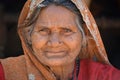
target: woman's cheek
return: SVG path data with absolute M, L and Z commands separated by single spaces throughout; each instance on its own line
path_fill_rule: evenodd
M 63 41 L 69 45 L 74 46 L 75 46 L 81 43 L 81 37 L 76 35 L 71 35 L 73 36 L 65 36 L 63 39 Z
M 44 47 L 47 42 L 47 37 L 38 35 L 36 34 L 37 35 L 33 34 L 32 38 L 31 42 L 32 40 L 32 46 L 38 48 L 40 48 Z

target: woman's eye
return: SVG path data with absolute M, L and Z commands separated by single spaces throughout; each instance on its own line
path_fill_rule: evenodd
M 72 30 L 70 29 L 64 28 L 63 30 L 62 28 L 62 33 L 66 35 L 68 35 L 72 33 Z
M 65 32 L 72 32 L 72 30 L 70 29 L 64 29 Z
M 50 30 L 46 28 L 42 28 L 44 29 L 40 29 L 39 32 L 44 35 L 49 34 L 50 34 Z
M 73 32 L 69 29 L 64 29 L 65 32 Z

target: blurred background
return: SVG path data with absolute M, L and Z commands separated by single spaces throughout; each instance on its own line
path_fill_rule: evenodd
M 120 35 L 120 0 L 86 0 L 90 9 L 98 25 L 101 35 L 104 44 L 107 52 L 108 57 L 110 61 L 115 67 L 120 69 Z M 23 53 L 21 46 L 20 40 L 17 33 L 17 25 L 18 17 L 23 6 L 26 1 L 27 0 L 0 0 L 0 58 L 14 57 L 17 56 L 22 55 Z

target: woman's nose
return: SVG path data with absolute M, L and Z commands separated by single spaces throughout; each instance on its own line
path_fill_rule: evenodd
M 51 35 L 49 39 L 49 45 L 53 47 L 57 47 L 61 45 L 61 40 L 59 34 L 56 32 L 52 34 Z

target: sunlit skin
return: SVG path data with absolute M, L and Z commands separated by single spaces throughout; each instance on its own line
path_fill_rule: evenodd
M 76 25 L 76 18 L 77 16 L 69 10 L 64 7 L 61 6 L 51 5 L 46 8 L 42 9 L 36 22 L 31 36 L 32 46 L 34 53 L 36 56 L 40 61 L 42 63 L 45 65 L 50 66 L 56 67 L 58 66 L 71 66 L 73 68 L 75 60 L 79 53 L 81 48 L 82 41 L 82 37 L 81 33 Z M 68 68 L 69 71 L 69 67 Z

